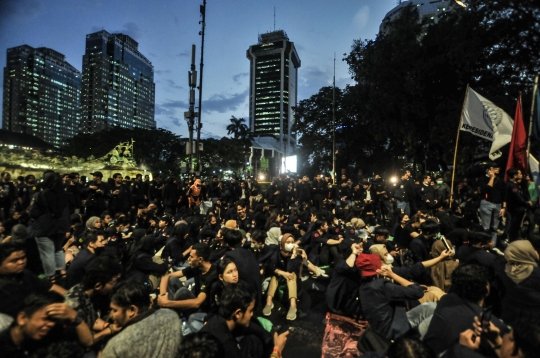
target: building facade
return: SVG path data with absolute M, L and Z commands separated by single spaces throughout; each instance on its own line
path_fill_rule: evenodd
M 33 135 L 57 147 L 63 146 L 65 140 L 70 138 L 78 133 L 80 124 L 81 73 L 75 68 L 65 61 L 64 55 L 49 48 L 35 48 L 25 45 L 7 49 L 7 64 L 4 69 L 3 106 L 2 112 L 3 124 L 3 129 L 13 132 Z
M 91 133 L 113 126 L 130 129 L 135 128 L 151 129 L 157 127 L 154 116 L 155 110 L 155 95 L 154 72 L 152 63 L 138 51 L 138 43 L 130 37 L 124 34 L 111 34 L 103 30 L 86 36 L 86 46 L 83 63 L 82 100 L 81 104 L 82 114 L 82 132 Z
M 301 63 L 293 42 L 291 42 L 284 31 L 279 30 L 260 35 L 258 43 L 247 50 L 247 57 L 250 61 L 250 129 L 255 136 L 264 137 L 272 137 L 283 155 L 291 153 L 296 143 L 296 135 L 291 129 L 294 122 L 293 107 L 297 105 L 298 69 Z
M 400 1 L 400 3 L 386 14 L 381 23 L 379 31 L 382 33 L 386 32 L 388 24 L 398 17 L 404 8 L 408 6 L 414 6 L 417 8 L 421 23 L 427 26 L 432 23 L 436 23 L 438 21 L 438 17 L 446 11 L 449 11 L 452 6 L 454 6 L 455 0 L 411 0 L 409 1 Z

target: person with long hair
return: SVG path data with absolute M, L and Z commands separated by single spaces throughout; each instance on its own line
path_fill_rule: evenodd
M 267 297 L 266 304 L 263 310 L 263 315 L 270 316 L 274 306 L 273 299 L 278 287 L 279 281 L 286 284 L 290 305 L 286 318 L 288 320 L 295 320 L 297 316 L 297 292 L 300 285 L 298 281 L 301 277 L 302 261 L 307 258 L 306 252 L 295 245 L 295 238 L 290 234 L 284 234 L 280 244 L 280 249 L 275 252 L 273 260 L 275 266 L 267 292 Z

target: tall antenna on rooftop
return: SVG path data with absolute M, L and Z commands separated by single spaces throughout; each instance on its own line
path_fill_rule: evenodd
M 275 5 L 274 8 L 274 32 L 275 30 L 276 16 Z

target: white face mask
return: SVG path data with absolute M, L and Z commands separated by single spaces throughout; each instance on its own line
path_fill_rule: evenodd
M 295 246 L 294 243 L 286 243 L 284 247 L 286 251 L 291 252 L 292 252 Z
M 391 254 L 387 254 L 385 262 L 387 264 L 392 264 L 394 262 L 394 258 Z

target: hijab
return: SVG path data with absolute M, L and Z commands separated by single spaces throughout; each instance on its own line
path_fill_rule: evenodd
M 97 230 L 94 226 L 95 223 L 100 220 L 100 218 L 96 216 L 91 216 L 86 222 L 86 229 L 93 231 Z
M 193 196 L 199 196 L 201 191 L 201 186 L 197 186 L 197 185 L 201 185 L 201 181 L 200 179 L 196 179 L 194 183 L 191 187 L 191 191 Z
M 371 254 L 375 254 L 379 256 L 381 260 L 382 266 L 382 268 L 387 268 L 392 269 L 392 264 L 387 263 L 386 261 L 387 257 L 383 256 L 383 252 L 386 247 L 384 244 L 376 244 L 371 246 L 370 247 L 369 249 Z
M 460 263 L 450 257 L 448 257 L 431 267 L 431 276 L 433 280 L 435 286 L 439 288 L 448 293 L 451 285 L 451 275 L 454 270 Z M 446 250 L 446 247 L 442 241 L 443 240 L 437 240 L 432 244 L 431 252 L 432 258 L 436 258 L 440 256 L 442 252 Z
M 526 240 L 518 240 L 509 244 L 504 253 L 505 258 L 507 261 L 505 271 L 508 277 L 517 284 L 519 284 L 530 276 L 534 268 L 538 266 L 537 261 L 537 255 L 530 241 Z
M 281 230 L 279 227 L 274 227 L 267 231 L 267 237 L 265 241 L 265 244 L 268 245 L 278 245 L 279 243 L 279 238 Z

